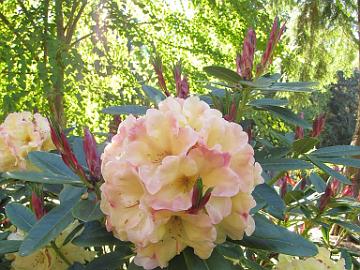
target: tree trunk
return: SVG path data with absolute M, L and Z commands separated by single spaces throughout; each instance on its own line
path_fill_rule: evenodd
M 354 197 L 358 197 L 360 188 L 360 169 L 356 168 L 347 167 L 346 170 L 346 174 L 352 181 L 354 186 L 353 187 L 353 195 Z M 359 77 L 358 86 L 358 90 L 359 98 L 357 112 L 357 120 L 355 130 L 352 138 L 351 145 L 360 146 L 360 79 Z M 358 19 L 357 22 L 357 26 L 358 40 L 360 41 L 360 0 L 357 0 L 357 15 Z M 360 72 L 360 43 L 359 41 L 358 43 L 358 66 Z

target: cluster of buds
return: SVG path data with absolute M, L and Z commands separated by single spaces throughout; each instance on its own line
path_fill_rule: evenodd
M 285 23 L 280 27 L 279 17 L 276 17 L 274 21 L 271 33 L 267 44 L 266 49 L 261 59 L 261 63 L 257 65 L 256 70 L 256 74 L 257 76 L 261 76 L 267 69 L 270 64 L 271 64 L 272 60 L 273 53 L 276 47 L 276 46 L 280 39 L 286 28 Z
M 309 135 L 311 137 L 315 137 L 313 138 L 320 136 L 325 126 L 326 119 L 326 115 L 324 114 L 322 114 L 320 115 L 314 119 L 313 123 L 313 127 L 312 130 Z M 303 139 L 304 137 L 304 130 L 302 127 L 298 126 L 296 126 L 295 131 L 295 139 Z M 303 112 L 301 112 L 299 117 L 300 119 L 304 119 L 304 115 Z
M 181 64 L 180 60 L 175 66 L 173 72 L 175 81 L 176 91 L 176 96 L 180 98 L 187 98 L 189 95 L 189 85 L 188 80 L 186 76 L 182 76 Z M 166 82 L 163 73 L 163 66 L 160 57 L 156 57 L 153 61 L 152 64 L 154 68 L 157 75 L 158 81 L 159 86 L 164 93 L 167 97 L 171 95 L 166 85 Z
M 55 146 L 60 153 L 63 161 L 69 168 L 81 178 L 88 188 L 93 188 L 93 185 L 101 179 L 101 162 L 99 154 L 97 153 L 96 142 L 94 137 L 88 129 L 84 129 L 85 137 L 84 136 L 83 146 L 84 154 L 85 152 L 86 161 L 89 171 L 89 175 L 86 174 L 84 169 L 79 162 L 71 148 L 69 143 L 64 133 L 61 129 L 57 122 L 52 119 L 49 119 L 50 126 L 51 132 L 51 137 Z
M 252 76 L 252 71 L 253 67 L 254 57 L 256 45 L 256 35 L 254 30 L 253 29 L 249 29 L 246 37 L 243 44 L 243 50 L 241 55 L 239 54 L 237 55 L 236 60 L 237 73 L 246 80 L 251 80 Z

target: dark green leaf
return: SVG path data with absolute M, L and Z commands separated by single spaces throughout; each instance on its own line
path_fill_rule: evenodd
M 315 147 L 319 142 L 319 140 L 315 138 L 309 137 L 311 138 L 305 138 L 294 141 L 292 147 L 295 153 L 301 154 L 306 153 Z
M 103 214 L 100 209 L 100 203 L 89 200 L 80 200 L 75 206 L 72 211 L 73 216 L 78 219 L 86 222 L 89 221 L 97 220 L 103 217 Z
M 274 224 L 264 217 L 258 214 L 254 216 L 256 226 L 255 231 L 251 236 L 244 236 L 244 240 L 235 241 L 244 246 L 257 249 L 265 250 L 273 252 L 286 254 L 294 256 L 313 256 L 317 254 L 317 249 L 315 245 L 301 236 L 282 227 Z
M 261 108 L 266 110 L 275 115 L 279 117 L 283 120 L 289 123 L 294 125 L 303 127 L 304 128 L 309 129 L 312 127 L 311 126 L 308 122 L 303 119 L 300 118 L 296 115 L 290 110 L 286 108 L 274 106 L 261 106 Z
M 121 243 L 120 240 L 117 239 L 101 225 L 101 223 L 97 221 L 92 221 L 94 222 L 89 222 L 85 223 L 85 227 L 82 233 L 78 236 L 73 239 L 72 243 L 81 246 L 85 247 L 94 246 L 113 245 Z
M 107 114 L 116 115 L 126 115 L 130 114 L 137 115 L 144 115 L 148 109 L 148 107 L 137 105 L 123 105 L 121 106 L 111 106 L 103 109 L 102 112 Z
M 60 155 L 52 153 L 46 152 L 35 151 L 29 153 L 28 157 L 32 164 L 33 164 L 44 172 L 46 172 L 50 173 L 54 175 L 63 175 L 69 178 L 74 180 L 79 181 L 79 177 L 70 169 L 69 169 L 63 161 Z
M 0 232 L 0 240 L 4 240 L 5 239 L 9 236 L 10 232 Z
M 86 270 L 97 270 L 101 269 L 106 270 L 113 270 L 120 269 L 127 258 L 130 254 L 121 250 L 116 250 L 116 251 L 108 253 L 105 254 L 96 258 L 86 265 Z
M 284 99 L 277 99 L 265 98 L 261 98 L 263 99 L 258 99 L 250 101 L 249 104 L 249 105 L 258 107 L 270 105 L 271 106 L 284 106 L 288 104 L 288 101 Z
M 305 161 L 297 159 L 271 159 L 267 160 L 262 160 L 261 165 L 264 170 L 281 171 L 293 170 L 302 169 L 311 169 L 313 166 L 309 163 Z
M 56 184 L 69 184 L 81 186 L 83 184 L 79 178 L 77 179 L 72 178 L 62 175 L 55 174 L 44 172 L 22 171 L 16 171 L 12 172 L 7 172 L 2 175 L 6 178 L 16 179 L 24 181 L 37 183 Z
M 318 149 L 310 154 L 313 154 L 311 155 L 326 157 L 332 157 L 351 156 L 360 155 L 360 146 L 346 145 L 338 145 L 334 146 L 331 146 Z
M 6 206 L 6 214 L 7 216 L 10 220 L 12 224 L 13 224 L 20 229 L 26 232 L 28 232 L 36 222 L 36 218 L 32 211 L 28 208 L 18 203 L 11 203 Z
M 358 234 L 360 233 L 360 226 L 354 223 L 344 221 L 340 220 L 331 219 L 331 223 L 332 222 L 336 224 L 337 224 L 347 230 L 351 232 L 351 233 Z
M 166 98 L 166 96 L 159 90 L 155 88 L 148 85 L 142 85 L 142 88 L 145 93 L 148 97 L 150 99 L 156 104 L 157 104 Z
M 285 83 L 273 83 L 271 86 L 265 87 L 258 86 L 257 90 L 266 91 L 276 91 L 295 92 L 312 92 L 314 87 L 316 86 L 316 83 L 312 82 L 289 82 Z
M 57 237 L 73 220 L 71 211 L 74 205 L 78 200 L 78 198 L 73 198 L 70 200 L 64 201 L 58 206 L 54 208 L 40 220 L 35 224 L 29 232 L 21 246 L 19 252 L 21 256 L 26 256 L 45 246 Z
M 314 186 L 316 191 L 320 193 L 326 192 L 325 191 L 326 187 L 326 184 L 324 180 L 317 174 L 313 172 L 313 173 L 310 174 L 309 179 Z
M 307 156 L 312 163 L 316 166 L 322 170 L 327 174 L 337 179 L 342 182 L 342 183 L 351 185 L 353 183 L 343 175 L 340 173 L 332 169 L 323 163 L 315 157 L 311 155 L 307 155 Z
M 321 157 L 321 156 L 317 158 L 325 163 L 328 163 L 342 165 L 356 168 L 360 168 L 360 159 L 350 158 L 339 158 L 325 157 Z
M 22 242 L 23 241 L 15 240 L 1 240 L 0 243 L 0 254 L 4 254 L 16 252 L 18 251 L 20 246 Z
M 204 70 L 206 73 L 219 79 L 230 83 L 237 84 L 241 81 L 242 81 L 242 77 L 234 71 L 231 70 L 223 67 L 217 66 L 207 66 L 209 67 L 205 67 Z
M 256 201 L 257 201 L 261 199 L 265 201 L 267 205 L 266 209 L 269 213 L 278 218 L 283 219 L 284 217 L 285 205 L 283 201 L 276 191 L 271 187 L 267 184 L 266 183 L 258 185 L 257 185 L 252 193 Z

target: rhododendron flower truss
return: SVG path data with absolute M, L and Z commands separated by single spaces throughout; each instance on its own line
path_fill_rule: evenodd
M 192 247 L 199 258 L 206 259 L 210 256 L 215 245 L 224 241 L 227 236 L 233 239 L 242 239 L 244 234 L 252 235 L 255 225 L 249 211 L 256 205 L 251 193 L 255 186 L 263 182 L 261 175 L 262 168 L 254 159 L 254 151 L 248 143 L 247 135 L 240 125 L 226 121 L 220 112 L 211 108 L 197 97 L 190 97 L 186 99 L 169 97 L 159 104 L 159 109 L 149 109 L 144 116 L 137 118 L 130 116 L 120 124 L 116 135 L 112 138 L 112 142 L 106 147 L 102 156 L 102 172 L 105 182 L 101 187 L 102 193 L 101 209 L 107 215 L 107 229 L 113 231 L 115 236 L 124 241 L 132 241 L 135 245 L 137 254 L 134 261 L 145 268 L 166 267 L 171 259 L 187 247 Z

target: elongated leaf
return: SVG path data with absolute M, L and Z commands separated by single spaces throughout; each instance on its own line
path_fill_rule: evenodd
M 125 252 L 122 250 L 116 250 L 116 251 L 108 253 L 96 258 L 86 265 L 85 269 L 88 270 L 100 270 L 98 269 L 114 270 L 122 268 L 123 263 L 126 261 L 126 257 L 130 255 L 132 253 Z
M 277 99 L 265 98 L 261 98 L 263 99 L 258 99 L 250 101 L 249 104 L 249 105 L 253 106 L 257 106 L 258 107 L 270 105 L 271 106 L 284 106 L 288 104 L 288 101 L 284 99 Z
M 81 186 L 83 184 L 80 179 L 76 179 L 72 178 L 62 175 L 54 174 L 46 172 L 21 171 L 15 171 L 13 172 L 7 172 L 2 175 L 6 178 L 9 178 L 16 179 L 28 182 L 40 183 L 53 184 L 69 184 Z
M 307 156 L 312 163 L 327 174 L 337 179 L 343 183 L 345 184 L 352 185 L 352 182 L 343 175 L 340 173 L 332 169 L 323 163 L 318 159 L 315 157 L 311 155 L 307 155 Z
M 39 168 L 44 172 L 48 172 L 52 174 L 59 175 L 63 175 L 72 179 L 79 181 L 79 177 L 70 169 L 69 169 L 63 161 L 60 155 L 47 152 L 35 151 L 29 153 L 28 157 L 31 162 L 32 163 Z
M 313 172 L 313 173 L 310 174 L 309 178 L 311 182 L 314 186 L 316 191 L 320 193 L 321 193 L 325 192 L 326 186 L 326 184 L 324 180 L 317 174 Z
M 332 222 L 339 225 L 340 226 L 349 231 L 356 234 L 360 234 L 360 226 L 357 225 L 357 224 L 344 221 L 339 220 L 331 219 Z
M 199 270 L 219 270 L 217 269 L 226 270 L 230 270 L 237 269 L 227 260 L 215 249 L 214 249 L 210 258 L 206 260 L 201 260 L 198 256 L 194 254 L 193 250 L 189 248 L 188 248 L 183 251 L 184 260 L 187 267 L 187 269 L 185 270 L 190 270 L 194 269 Z
M 60 205 L 54 208 L 33 226 L 24 240 L 19 250 L 20 256 L 27 256 L 48 244 L 58 236 L 73 220 L 71 211 L 74 205 L 80 198 L 73 198 L 61 203 Z
M 320 155 L 319 160 L 320 160 L 325 163 L 328 163 L 342 165 L 356 168 L 360 168 L 360 159 L 350 158 L 339 158 L 325 157 L 321 157 Z
M 256 226 L 255 231 L 251 236 L 244 236 L 244 239 L 236 242 L 244 246 L 257 249 L 265 250 L 273 252 L 286 254 L 294 256 L 313 256 L 317 254 L 317 247 L 311 242 L 307 240 L 301 236 L 282 227 L 276 225 L 272 223 L 264 217 L 258 214 L 254 216 Z
M 311 154 L 315 156 L 330 157 L 352 156 L 360 155 L 360 146 L 344 145 L 338 145 L 334 146 L 331 146 L 318 149 L 315 151 L 311 153 Z
M 309 151 L 315 147 L 319 142 L 319 140 L 315 138 L 311 138 L 305 138 L 294 141 L 292 146 L 294 151 L 295 152 L 299 154 L 307 153 Z
M 259 87 L 268 87 L 272 85 L 272 84 L 276 82 L 281 78 L 281 74 L 277 73 L 270 75 L 262 76 L 254 81 L 255 84 Z
M 76 245 L 85 247 L 94 246 L 113 245 L 122 243 L 112 235 L 113 234 L 109 232 L 97 221 L 92 221 L 94 222 L 89 222 L 85 223 L 85 227 L 83 232 L 78 236 L 73 239 L 72 243 Z
M 226 68 L 225 67 L 215 66 L 207 66 L 209 67 L 205 67 L 204 70 L 206 73 L 219 79 L 227 82 L 237 84 L 241 81 L 242 81 L 242 77 L 234 71 Z
M 122 105 L 120 106 L 111 106 L 103 109 L 102 112 L 107 114 L 116 115 L 127 115 L 131 114 L 136 115 L 144 115 L 148 109 L 148 107 L 137 105 Z
M 291 124 L 303 127 L 303 128 L 310 129 L 311 127 L 311 125 L 303 119 L 300 118 L 296 115 L 290 110 L 286 108 L 274 106 L 261 106 L 261 108 L 262 108 L 277 116 L 283 120 Z
M 0 243 L 0 254 L 4 254 L 16 252 L 19 250 L 20 244 L 21 246 L 22 241 L 18 240 L 1 240 Z
M 315 86 L 316 86 L 316 83 L 310 82 L 289 82 L 287 83 L 273 83 L 272 85 L 265 87 L 258 87 L 257 90 L 266 91 L 275 91 L 294 92 L 311 92 L 313 91 Z
M 284 202 L 275 190 L 271 187 L 268 184 L 264 183 L 265 184 L 257 185 L 252 194 L 257 202 L 259 200 L 261 199 L 265 201 L 267 205 L 266 210 L 272 215 L 278 218 L 283 219 L 284 217 L 285 206 Z
M 0 232 L 0 240 L 4 240 L 5 239 L 9 236 L 10 232 Z
M 145 93 L 148 97 L 150 99 L 156 104 L 157 104 L 166 98 L 166 96 L 159 90 L 155 88 L 148 85 L 142 85 L 142 88 Z
M 13 224 L 20 229 L 26 232 L 28 232 L 36 222 L 36 218 L 32 211 L 28 208 L 18 203 L 11 203 L 6 206 L 6 214 L 7 216 L 10 220 L 12 224 Z
M 271 159 L 267 160 L 262 160 L 261 165 L 264 170 L 281 171 L 293 170 L 302 169 L 311 169 L 313 166 L 309 163 L 305 161 L 297 159 Z
M 89 221 L 97 220 L 103 217 L 103 214 L 100 209 L 100 204 L 90 200 L 80 200 L 75 206 L 72 211 L 74 217 L 86 222 Z

